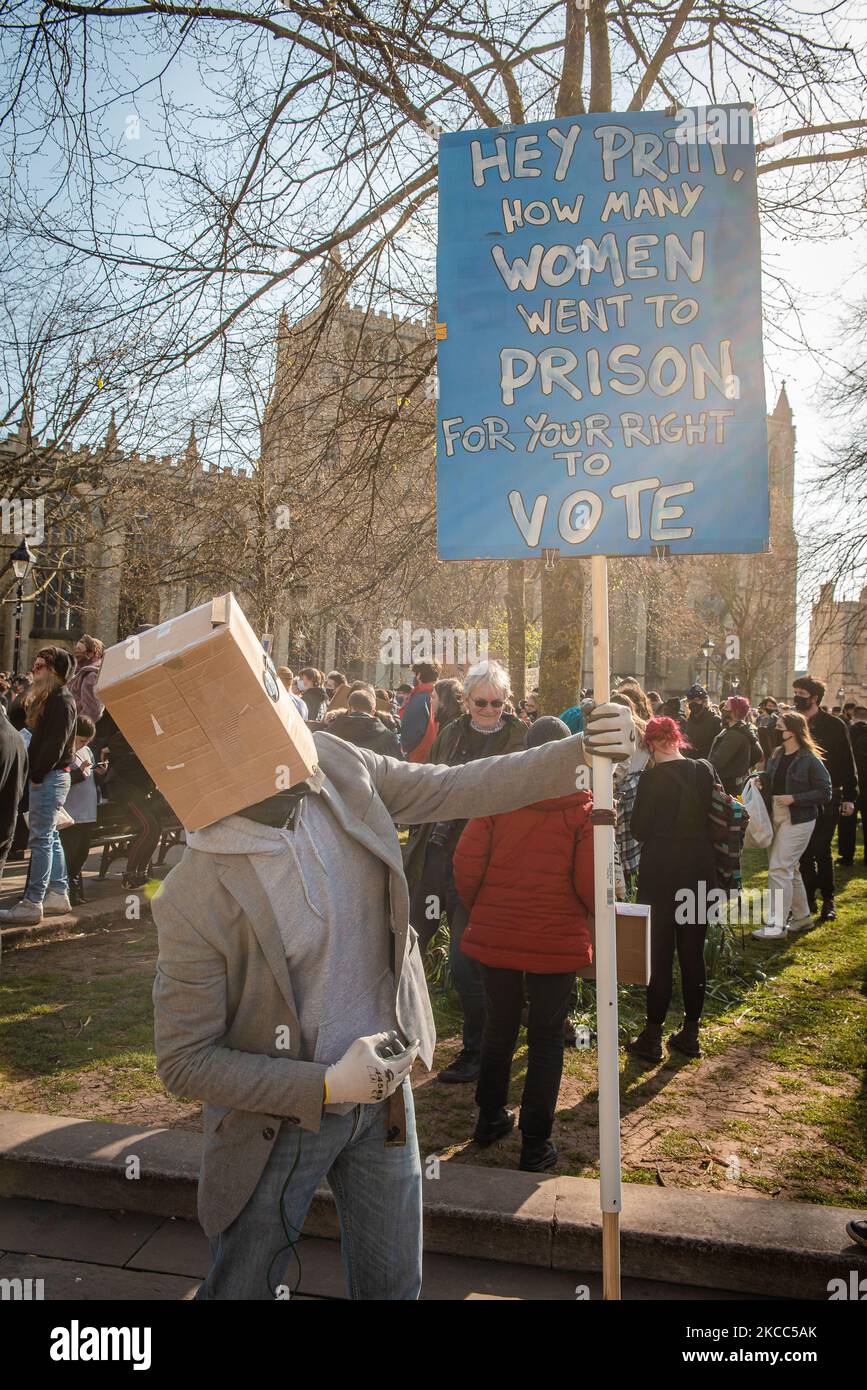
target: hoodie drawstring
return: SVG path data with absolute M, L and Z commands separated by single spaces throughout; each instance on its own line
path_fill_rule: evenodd
M 307 905 L 321 920 L 325 921 L 325 915 L 311 899 L 294 844 L 295 832 L 283 830 L 279 833 L 285 841 L 294 861 Z M 324 873 L 325 869 L 311 836 L 305 831 L 309 844 L 312 849 L 315 859 Z

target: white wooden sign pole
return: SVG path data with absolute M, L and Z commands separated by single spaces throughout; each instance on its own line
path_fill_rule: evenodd
M 621 1208 L 621 1151 L 618 1045 L 618 1012 L 614 875 L 614 828 L 606 825 L 594 825 L 595 963 L 596 967 L 600 1170 L 600 1200 L 603 1228 L 603 1299 L 616 1300 L 621 1298 L 619 1220 Z M 610 697 L 608 586 L 608 564 L 606 556 L 591 557 L 592 638 L 593 642 L 593 702 L 605 703 Z M 609 759 L 597 756 L 592 758 L 593 800 L 595 809 L 613 809 L 613 764 Z

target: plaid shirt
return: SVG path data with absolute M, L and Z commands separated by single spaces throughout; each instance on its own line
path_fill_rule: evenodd
M 628 772 L 618 781 L 617 791 L 616 810 L 617 814 L 616 827 L 616 844 L 622 870 L 625 876 L 637 875 L 642 846 L 630 833 L 629 824 L 636 800 L 640 771 Z

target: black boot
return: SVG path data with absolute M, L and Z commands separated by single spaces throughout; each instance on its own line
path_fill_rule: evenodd
M 639 1036 L 627 1045 L 627 1051 L 631 1054 L 654 1064 L 662 1060 L 662 1025 L 652 1023 L 648 1021 Z
M 465 1084 L 478 1080 L 480 1067 L 479 1057 L 463 1049 L 451 1064 L 440 1071 L 435 1078 L 439 1082 L 449 1084 Z
M 502 1108 L 497 1112 L 489 1117 L 480 1112 L 474 1135 L 475 1142 L 481 1147 L 486 1147 L 509 1133 L 515 1125 L 515 1112 Z
M 691 1057 L 701 1057 L 702 1053 L 699 1040 L 699 1021 L 684 1021 L 683 1027 L 668 1038 L 668 1046 L 686 1056 Z
M 558 1151 L 548 1138 L 540 1139 L 529 1137 L 524 1135 L 519 1166 L 519 1171 L 536 1172 L 543 1172 L 552 1168 L 557 1163 Z
M 834 898 L 823 900 L 823 903 L 819 919 L 821 924 L 827 921 L 836 921 L 836 911 Z

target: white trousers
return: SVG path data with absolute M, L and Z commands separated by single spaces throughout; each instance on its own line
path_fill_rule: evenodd
M 773 802 L 774 839 L 770 848 L 768 880 L 771 906 L 767 925 L 785 927 L 790 911 L 794 923 L 801 923 L 812 917 L 799 868 L 799 860 L 811 837 L 816 820 L 792 825 L 789 806 L 780 804 L 780 799 L 775 796 Z

